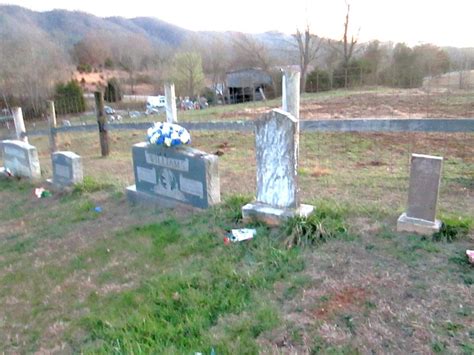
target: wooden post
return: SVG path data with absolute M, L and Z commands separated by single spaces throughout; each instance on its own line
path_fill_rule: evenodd
M 48 120 L 48 124 L 50 132 L 49 138 L 50 144 L 50 149 L 51 153 L 53 153 L 57 151 L 57 134 L 55 130 L 57 125 L 55 107 L 54 101 L 50 100 L 52 101 L 48 101 L 49 111 Z
M 26 135 L 26 130 L 25 126 L 21 107 L 13 107 L 12 109 L 12 113 L 14 120 L 16 135 L 17 140 L 20 140 L 24 142 L 28 143 L 28 138 Z
M 165 85 L 165 89 L 166 111 L 166 118 L 168 123 L 176 123 L 178 122 L 177 115 L 176 100 L 175 91 L 175 85 L 172 83 L 168 83 L 166 84 Z
M 107 121 L 106 117 L 104 113 L 104 104 L 102 92 L 96 91 L 94 94 L 95 100 L 96 112 L 99 131 L 100 142 L 101 150 L 101 155 L 104 157 L 109 155 L 109 143 L 107 125 Z

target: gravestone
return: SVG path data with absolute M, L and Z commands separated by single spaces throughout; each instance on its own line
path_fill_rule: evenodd
M 127 187 L 127 196 L 131 202 L 145 202 L 170 207 L 180 204 L 189 205 L 200 208 L 207 208 L 220 202 L 220 186 L 218 170 L 218 157 L 187 146 L 165 147 L 142 142 L 134 145 L 132 150 L 135 185 Z
M 416 154 L 412 154 L 411 159 L 409 190 L 407 211 L 400 216 L 397 222 L 397 230 L 400 232 L 411 232 L 426 235 L 430 235 L 440 230 L 441 225 L 441 221 L 436 220 L 436 213 L 443 158 L 434 156 Z
M 52 154 L 53 180 L 52 179 L 53 184 L 59 187 L 65 187 L 84 182 L 83 181 L 83 174 L 82 161 L 80 156 L 72 152 L 68 151 L 60 151 Z
M 5 169 L 9 169 L 14 176 L 24 177 L 32 179 L 37 179 L 41 177 L 41 173 L 37 150 L 35 147 L 25 142 L 17 140 L 4 140 L 2 143 L 2 149 Z
M 241 209 L 244 220 L 249 221 L 254 219 L 263 221 L 271 225 L 278 225 L 285 219 L 295 216 L 307 216 L 314 210 L 313 206 L 299 204 L 299 194 L 297 177 L 298 127 L 297 119 L 291 114 L 278 109 L 274 109 L 256 122 L 256 148 L 257 170 L 257 184 L 256 201 L 246 205 Z

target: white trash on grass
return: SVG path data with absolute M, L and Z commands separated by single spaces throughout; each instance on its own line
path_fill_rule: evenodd
M 231 232 L 229 237 L 231 242 L 239 242 L 247 240 L 253 239 L 254 236 L 256 236 L 256 230 L 254 229 L 245 228 L 241 229 L 233 229 Z

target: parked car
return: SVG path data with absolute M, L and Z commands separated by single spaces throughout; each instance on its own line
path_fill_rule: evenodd
M 152 114 L 157 114 L 162 113 L 166 111 L 166 101 L 165 96 L 159 95 L 161 96 L 149 96 L 147 97 L 146 106 L 146 113 L 147 115 Z

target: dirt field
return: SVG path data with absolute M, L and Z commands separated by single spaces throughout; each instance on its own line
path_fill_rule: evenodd
M 127 73 L 123 71 L 113 70 L 103 70 L 98 72 L 85 73 L 80 73 L 76 71 L 73 73 L 72 78 L 78 81 L 81 85 L 84 91 L 87 92 L 92 93 L 97 90 L 103 88 L 107 85 L 107 81 L 112 78 L 116 78 L 120 80 L 128 80 L 129 78 Z M 151 84 L 142 83 L 134 85 L 134 95 L 156 95 L 157 93 L 155 86 Z M 129 94 L 131 89 L 129 85 L 123 85 L 122 88 L 123 92 Z M 139 76 L 140 74 L 139 72 L 134 75 Z
M 408 89 L 400 90 L 379 88 L 365 91 L 337 91 L 328 93 L 312 94 L 305 94 L 301 102 L 300 119 L 331 119 L 354 118 L 463 118 L 474 117 L 474 97 L 471 91 L 451 91 L 447 90 L 429 91 L 418 89 Z M 215 118 L 224 119 L 243 117 L 256 118 L 269 109 L 278 107 L 280 101 L 271 101 L 269 106 L 259 103 L 253 107 L 249 103 L 245 109 L 223 113 Z

